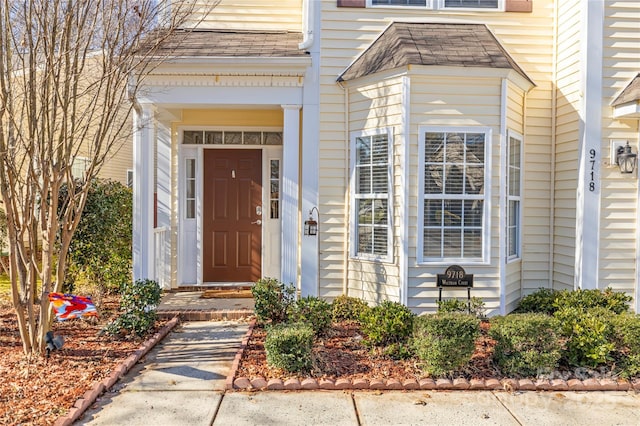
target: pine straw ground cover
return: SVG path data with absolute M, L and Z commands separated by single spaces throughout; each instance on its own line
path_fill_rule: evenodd
M 100 330 L 116 315 L 119 301 L 115 296 L 105 297 L 99 310 L 101 316 L 96 320 L 71 320 L 64 322 L 53 322 L 53 333 L 62 335 L 66 338 L 62 350 L 53 352 L 49 359 L 43 356 L 33 357 L 26 357 L 23 352 L 18 330 L 16 316 L 10 303 L 0 294 L 0 424 L 45 425 L 52 425 L 58 417 L 65 414 L 82 395 L 92 387 L 94 382 L 104 379 L 126 358 L 137 350 L 144 340 L 139 338 L 120 339 L 100 334 Z M 162 327 L 163 323 L 156 323 L 156 330 Z

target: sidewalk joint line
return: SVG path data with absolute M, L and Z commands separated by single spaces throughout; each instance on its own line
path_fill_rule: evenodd
M 360 426 L 362 425 L 357 405 L 355 399 L 355 397 L 354 392 L 350 392 L 351 396 L 352 404 L 353 402 L 354 412 L 356 417 L 357 425 Z
M 226 395 L 226 390 L 223 390 L 221 394 L 221 398 L 220 398 L 213 415 L 211 422 L 209 426 L 213 426 L 214 423 L 220 409 L 222 402 Z
M 494 390 L 490 392 L 494 397 L 507 411 L 513 418 L 518 424 L 518 425 L 523 426 L 523 424 L 511 410 L 504 404 L 500 398 L 498 398 Z

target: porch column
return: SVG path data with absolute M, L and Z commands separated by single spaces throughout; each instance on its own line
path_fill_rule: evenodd
M 298 220 L 299 168 L 300 105 L 282 105 L 284 112 L 283 153 L 281 199 L 281 240 L 282 246 L 281 257 L 281 281 L 286 284 L 292 283 L 297 286 L 298 260 L 298 237 L 300 233 Z
M 583 3 L 582 50 L 583 54 L 581 66 L 582 91 L 583 95 L 580 111 L 579 133 L 578 184 L 576 196 L 576 243 L 574 289 L 598 289 L 599 268 L 601 185 L 602 110 L 603 110 L 602 82 L 604 6 L 603 2 L 588 1 Z
M 157 227 L 155 231 L 155 274 L 159 283 L 163 289 L 171 289 L 171 237 L 169 231 L 171 227 L 171 183 L 172 179 L 171 162 L 171 126 L 169 122 L 158 119 L 156 121 L 156 150 L 157 164 L 156 168 L 157 220 Z
M 153 237 L 154 225 L 154 146 L 155 134 L 153 105 L 144 104 L 134 110 L 133 117 L 133 161 L 134 165 L 133 180 L 133 280 L 141 279 L 154 279 L 153 261 L 154 255 L 154 241 Z

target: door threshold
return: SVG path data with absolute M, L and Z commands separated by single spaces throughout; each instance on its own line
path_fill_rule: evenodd
M 199 285 L 195 284 L 191 285 L 182 285 L 178 287 L 175 291 L 181 292 L 186 291 L 200 291 L 205 290 L 228 289 L 247 289 L 252 288 L 255 283 L 251 282 L 214 282 L 212 283 L 204 283 Z

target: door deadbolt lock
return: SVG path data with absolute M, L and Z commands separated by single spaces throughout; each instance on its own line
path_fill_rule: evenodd
M 256 206 L 256 215 L 261 216 L 262 214 L 262 206 Z

